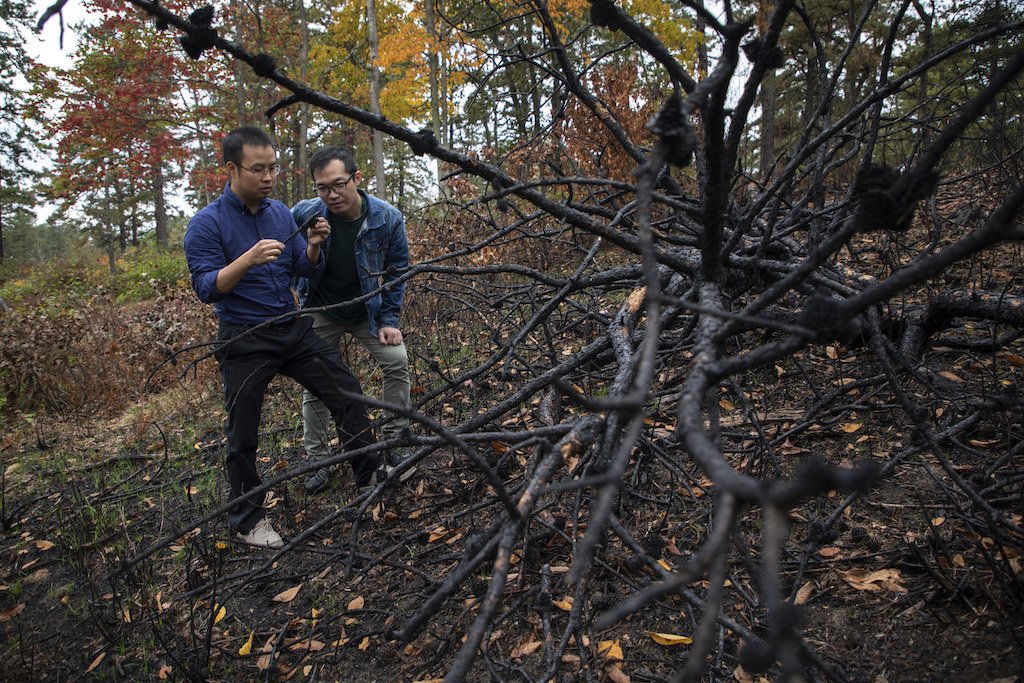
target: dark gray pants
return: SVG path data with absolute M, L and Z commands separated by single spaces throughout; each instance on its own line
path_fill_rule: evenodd
M 260 417 L 266 388 L 273 377 L 279 374 L 290 377 L 323 401 L 337 426 L 344 449 L 350 451 L 375 443 L 365 404 L 344 398 L 341 391 L 362 395 L 358 381 L 345 365 L 337 348 L 333 348 L 312 331 L 312 319 L 302 317 L 289 324 L 260 328 L 231 343 L 219 347 L 216 353 L 225 391 L 228 447 L 226 469 L 233 499 L 262 484 L 256 463 Z M 265 514 L 261 496 L 237 503 L 228 513 L 230 527 L 241 533 L 248 533 Z M 379 457 L 366 455 L 353 458 L 351 462 L 357 485 L 366 485 L 379 465 Z M 247 330 L 248 326 L 221 323 L 217 341 L 222 344 Z

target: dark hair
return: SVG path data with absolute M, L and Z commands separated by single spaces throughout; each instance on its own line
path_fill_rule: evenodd
M 309 169 L 311 177 L 322 170 L 334 160 L 339 160 L 343 163 L 346 173 L 354 173 L 358 170 L 354 156 L 349 150 L 335 146 L 327 146 L 316 151 L 311 157 L 309 161 Z
M 250 126 L 245 126 L 232 131 L 221 141 L 223 163 L 232 162 L 237 165 L 241 163 L 243 158 L 243 147 L 247 145 L 254 147 L 275 147 L 271 138 L 261 129 Z

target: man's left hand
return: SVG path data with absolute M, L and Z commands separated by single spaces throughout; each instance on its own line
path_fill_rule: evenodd
M 321 216 L 317 218 L 316 222 L 307 230 L 307 243 L 311 246 L 321 245 L 329 235 L 331 231 L 329 222 Z
M 393 327 L 381 327 L 378 331 L 378 338 L 381 343 L 385 345 L 400 345 L 403 341 L 403 335 L 400 329 Z

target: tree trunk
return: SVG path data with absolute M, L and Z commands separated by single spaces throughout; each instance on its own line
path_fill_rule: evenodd
M 775 118 L 777 91 L 777 76 L 770 72 L 763 77 L 759 96 L 761 111 L 759 169 L 762 180 L 766 180 L 772 168 L 775 156 L 775 135 L 776 131 Z M 757 28 L 759 33 L 762 37 L 767 33 L 769 21 L 775 7 L 775 0 L 763 0 L 759 5 L 757 19 Z
M 380 82 L 380 75 L 378 61 L 379 40 L 378 36 L 375 0 L 367 0 L 367 19 L 369 39 L 370 63 L 370 98 L 371 112 L 379 116 L 381 113 L 379 100 Z M 385 200 L 387 196 L 386 190 L 384 167 L 383 134 L 378 130 L 373 130 L 373 155 L 376 183 L 375 194 Z
M 439 94 L 438 38 L 435 13 L 434 0 L 426 0 L 426 19 L 428 38 L 428 57 L 430 101 L 431 127 L 440 142 L 444 146 L 444 131 L 441 121 Z M 435 158 L 434 163 L 435 178 L 441 179 L 440 160 Z
M 157 245 L 163 247 L 168 246 L 169 236 L 169 223 L 166 204 L 165 191 L 165 187 L 166 181 L 161 164 L 157 164 L 154 171 L 153 178 L 154 206 L 155 232 L 155 237 Z
M 232 65 L 234 80 L 234 88 L 236 111 L 236 122 L 238 126 L 246 125 L 245 94 L 243 71 L 243 64 L 237 60 L 232 60 Z M 234 42 L 239 45 L 243 44 L 242 25 L 243 27 L 242 13 L 244 8 L 242 3 L 238 0 L 234 0 L 231 7 L 231 12 L 234 16 Z
M 309 103 L 303 102 L 299 104 L 298 117 L 298 155 L 297 162 L 302 174 L 296 174 L 295 200 L 303 198 L 310 193 L 310 179 L 307 174 L 308 160 L 308 133 L 310 117 Z M 303 83 L 308 82 L 309 30 L 308 13 L 304 0 L 298 0 L 299 18 L 302 31 L 302 39 L 300 55 L 300 78 Z

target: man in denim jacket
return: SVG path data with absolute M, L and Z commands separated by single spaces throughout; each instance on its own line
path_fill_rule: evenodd
M 408 405 L 410 384 L 407 353 L 399 323 L 405 283 L 397 281 L 409 262 L 408 245 L 403 216 L 395 207 L 358 189 L 362 178 L 350 151 L 337 147 L 325 147 L 314 153 L 308 164 L 318 197 L 299 201 L 291 210 L 299 226 L 314 217 L 329 222 L 331 231 L 322 248 L 326 262 L 324 269 L 298 283 L 304 308 L 334 307 L 327 310 L 312 313 L 314 330 L 331 345 L 337 347 L 345 334 L 349 334 L 365 347 L 380 366 L 383 377 L 382 400 L 395 405 Z M 303 396 L 304 446 L 308 456 L 315 459 L 329 455 L 329 416 L 322 402 L 306 390 Z M 305 481 L 306 490 L 313 493 L 323 490 L 330 481 L 330 470 L 322 467 Z M 381 429 L 382 439 L 392 438 L 408 425 L 408 418 L 395 414 Z M 401 465 L 404 453 L 392 449 L 391 465 Z M 398 475 L 403 481 L 415 472 L 407 465 Z

